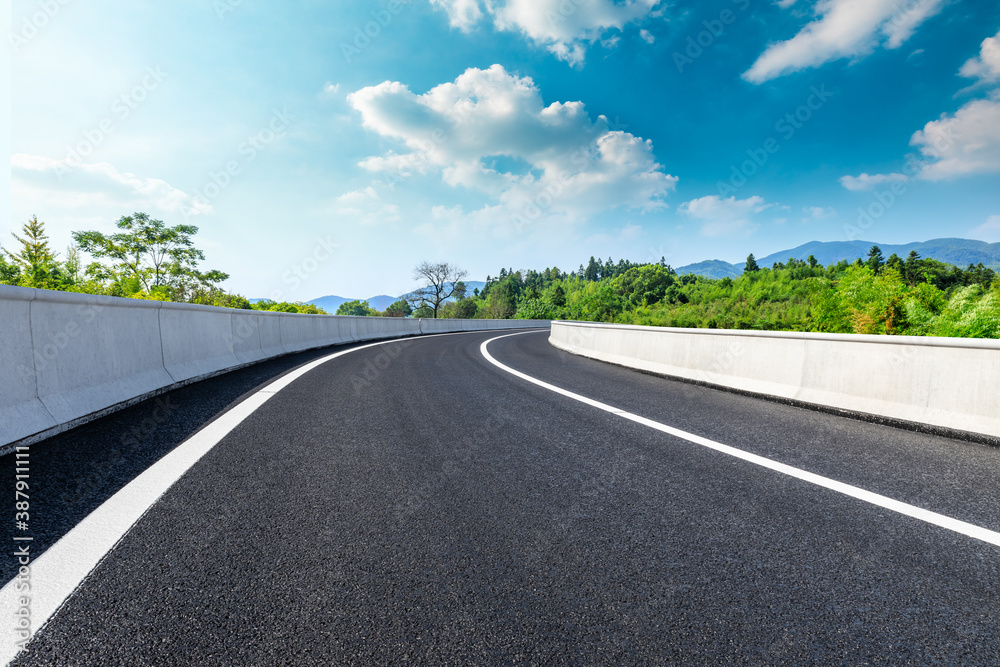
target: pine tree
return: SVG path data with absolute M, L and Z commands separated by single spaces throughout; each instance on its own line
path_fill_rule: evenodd
M 868 254 L 866 264 L 873 273 L 878 274 L 885 263 L 883 254 L 878 245 L 873 245 Z
M 12 233 L 12 235 L 22 246 L 21 251 L 16 254 L 6 251 L 8 256 L 20 270 L 20 284 L 27 287 L 50 289 L 58 288 L 63 281 L 56 257 L 49 247 L 47 236 L 44 229 L 44 222 L 39 222 L 36 215 L 22 226 L 22 237 Z
M 561 285 L 556 285 L 556 286 L 553 292 L 552 300 L 552 304 L 557 307 L 562 307 L 566 305 L 566 298 L 565 291 Z

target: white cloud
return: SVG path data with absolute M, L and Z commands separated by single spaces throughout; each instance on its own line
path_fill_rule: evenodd
M 519 32 L 550 51 L 560 59 L 576 66 L 583 64 L 587 45 L 601 39 L 607 32 L 661 14 L 655 9 L 661 0 L 632 0 L 625 2 L 610 0 L 509 0 L 498 2 L 491 0 L 431 0 L 431 5 L 446 10 L 451 26 L 469 32 L 484 15 L 484 10 L 492 16 L 496 29 Z M 652 43 L 651 34 L 642 38 Z
M 639 33 L 640 37 L 649 44 L 653 44 L 655 41 L 655 36 L 649 31 L 645 29 L 641 29 Z
M 869 174 L 864 172 L 857 176 L 845 175 L 838 180 L 845 189 L 853 191 L 870 191 L 877 185 L 895 181 L 906 182 L 910 179 L 904 174 L 899 173 L 879 174 Z
M 612 49 L 616 47 L 620 41 L 620 34 L 615 34 L 608 38 L 603 40 L 600 42 L 603 47 L 607 49 Z
M 806 214 L 806 217 L 802 218 L 802 222 L 809 222 L 836 217 L 836 211 L 831 207 L 824 207 L 813 206 L 809 207 L 804 207 L 802 212 Z
M 420 153 L 414 153 L 398 154 L 391 151 L 384 156 L 371 156 L 358 163 L 364 169 L 374 172 L 391 172 L 404 177 L 417 173 L 426 173 L 427 159 Z
M 732 196 L 724 200 L 715 194 L 687 201 L 679 206 L 678 210 L 703 223 L 701 233 L 706 236 L 749 236 L 760 227 L 751 220 L 752 216 L 771 207 L 761 196 L 752 196 L 741 201 Z
M 447 12 L 451 26 L 465 32 L 469 32 L 481 18 L 483 14 L 481 9 L 479 0 L 431 0 L 431 5 L 438 8 L 443 9 Z
M 37 192 L 43 192 L 51 204 L 81 206 L 115 203 L 141 210 L 149 207 L 170 212 L 184 212 L 186 216 L 208 213 L 213 210 L 211 204 L 199 197 L 191 196 L 160 179 L 140 177 L 130 173 L 119 171 L 109 163 L 76 163 L 69 159 L 60 160 L 25 154 L 14 154 L 11 159 L 13 177 Z
M 881 44 L 891 49 L 900 47 L 925 20 L 939 12 L 944 0 L 915 0 L 901 5 L 897 0 L 820 0 L 814 9 L 818 17 L 804 27 L 791 39 L 770 45 L 742 77 L 752 83 L 760 83 L 797 70 L 819 66 L 835 59 L 865 55 Z
M 323 88 L 323 92 L 328 95 L 335 95 L 339 90 L 341 84 L 334 84 L 328 81 Z
M 960 69 L 959 74 L 965 77 L 978 79 L 978 83 L 994 83 L 1000 81 L 1000 32 L 995 36 L 987 38 L 982 42 L 979 56 L 966 61 Z
M 965 175 L 1000 171 L 1000 91 L 993 93 L 990 99 L 975 100 L 964 105 L 951 116 L 943 114 L 939 120 L 929 122 L 912 136 L 910 144 L 918 148 L 924 157 L 932 160 L 921 167 L 919 174 L 920 178 L 933 181 L 947 179 Z
M 555 102 L 545 107 L 539 90 L 530 78 L 513 76 L 497 64 L 487 70 L 469 69 L 456 79 L 418 95 L 399 82 L 387 82 L 348 94 L 348 102 L 361 113 L 364 126 L 382 136 L 399 139 L 409 149 L 403 154 L 392 152 L 364 159 L 359 165 L 371 171 L 385 171 L 395 178 L 409 171 L 440 172 L 444 184 L 486 195 L 490 214 L 483 220 L 568 218 L 581 219 L 619 206 L 648 211 L 663 208 L 662 198 L 674 189 L 677 178 L 664 172 L 654 156 L 651 142 L 626 132 L 610 130 L 605 116 L 592 120 L 581 102 Z
M 350 191 L 339 196 L 336 201 L 332 212 L 340 218 L 346 218 L 345 222 L 363 226 L 372 226 L 382 223 L 399 221 L 399 206 L 383 202 L 379 194 L 371 185 L 362 190 Z
M 971 230 L 968 234 L 971 238 L 982 240 L 991 243 L 995 243 L 1000 242 L 1000 215 L 993 215 L 988 218 L 986 222 Z

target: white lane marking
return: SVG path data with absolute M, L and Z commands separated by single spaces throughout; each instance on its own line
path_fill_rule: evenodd
M 481 343 L 481 353 L 489 362 L 508 373 L 536 385 L 566 397 L 673 436 L 842 494 L 1000 547 L 1000 533 L 912 505 L 813 473 L 726 445 L 652 420 L 586 397 L 547 383 L 508 367 L 491 356 L 487 348 L 490 343 L 501 338 L 535 332 L 521 332 L 495 337 Z
M 219 417 L 171 451 L 104 502 L 30 564 L 30 592 L 19 591 L 17 576 L 0 589 L 0 609 L 4 612 L 0 627 L 0 664 L 6 665 L 17 656 L 26 641 L 16 633 L 14 611 L 22 607 L 19 599 L 29 595 L 31 636 L 36 634 L 132 527 L 176 481 L 237 426 L 279 391 L 315 368 L 341 356 L 368 348 L 396 342 L 409 342 L 432 337 L 482 333 L 482 331 L 433 334 L 378 341 L 321 357 L 271 382 Z M 30 542 L 13 543 L 17 548 Z

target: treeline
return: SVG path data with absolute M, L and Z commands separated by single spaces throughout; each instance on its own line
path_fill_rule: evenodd
M 502 270 L 497 278 L 489 278 L 483 290 L 445 305 L 439 316 L 577 320 L 680 327 L 1000 338 L 1000 281 L 994 271 L 980 264 L 963 269 L 912 253 L 906 259 L 893 255 L 886 259 L 875 245 L 866 259 L 823 266 L 813 257 L 804 260 L 792 259 L 763 269 L 750 254 L 743 274 L 737 278 L 710 279 L 690 274 L 680 276 L 666 263 L 644 264 L 593 260 L 572 274 L 554 268 L 541 271 Z
M 226 292 L 218 285 L 230 276 L 218 270 L 201 271 L 198 264 L 205 259 L 203 252 L 194 246 L 193 237 L 199 229 L 191 225 L 168 226 L 139 211 L 130 216 L 123 216 L 116 224 L 119 232 L 107 235 L 96 231 L 79 231 L 71 233 L 74 241 L 62 259 L 51 248 L 42 222 L 36 216 L 23 225 L 20 234 L 12 234 L 14 241 L 7 249 L 0 245 L 0 284 L 93 294 L 153 300 L 192 303 L 233 308 L 321 314 L 325 312 L 310 304 L 266 300 L 253 304 L 243 296 Z M 94 260 L 85 264 L 82 253 L 89 255 Z
M 593 259 L 570 273 L 555 267 L 541 271 L 504 269 L 470 294 L 461 279 L 466 273 L 449 264 L 421 264 L 414 272 L 426 285 L 379 312 L 362 300 L 341 304 L 338 315 L 510 319 L 561 319 L 681 327 L 1000 338 L 1000 280 L 995 271 L 980 264 L 961 268 L 910 252 L 909 257 L 885 256 L 873 245 L 866 259 L 823 266 L 813 257 L 760 267 L 751 254 L 739 278 L 709 279 L 692 274 L 680 275 L 662 259 L 657 264 Z M 312 304 L 264 300 L 255 304 L 218 286 L 229 276 L 221 271 L 198 268 L 205 255 L 193 245 L 197 227 L 186 225 L 169 226 L 140 212 L 117 221 L 118 233 L 106 235 L 95 231 L 73 232 L 74 243 L 61 260 L 51 248 L 42 223 L 33 216 L 6 249 L 0 246 L 0 284 L 144 299 L 184 302 L 235 308 L 321 314 L 325 312 Z

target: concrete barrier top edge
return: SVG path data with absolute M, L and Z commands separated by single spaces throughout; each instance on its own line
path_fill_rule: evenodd
M 12 301 L 31 301 L 35 299 L 39 290 L 24 287 L 16 286 L 0 285 L 0 299 Z
M 209 305 L 171 302 L 72 292 L 4 285 L 0 285 L 0 300 L 17 301 L 41 301 L 55 303 L 65 303 L 73 305 L 94 305 L 114 307 L 130 307 L 211 312 L 218 313 L 223 312 L 270 317 L 291 316 L 314 317 L 335 317 L 339 319 L 365 320 L 370 318 L 356 316 L 324 315 L 315 315 L 304 313 L 290 313 L 275 311 L 263 311 L 217 307 Z M 540 326 L 550 324 L 550 320 L 522 320 L 525 326 Z M 464 320 L 451 318 L 437 318 L 443 321 L 459 322 Z M 416 318 L 404 318 L 416 321 L 420 321 Z
M 168 303 L 159 301 L 127 298 L 111 296 L 20 287 L 6 286 L 0 286 L 0 300 L 27 300 L 52 303 L 62 303 L 72 305 L 90 305 L 106 307 L 128 307 L 151 308 L 156 309 Z M 25 298 L 24 291 L 30 293 L 31 297 Z
M 656 331 L 697 335 L 734 336 L 768 338 L 837 341 L 845 342 L 964 348 L 1000 350 L 1000 339 L 955 338 L 924 336 L 903 336 L 777 331 L 718 329 L 684 328 L 571 321 L 553 321 L 553 325 L 564 325 L 572 327 L 596 327 L 610 329 L 645 331 Z

